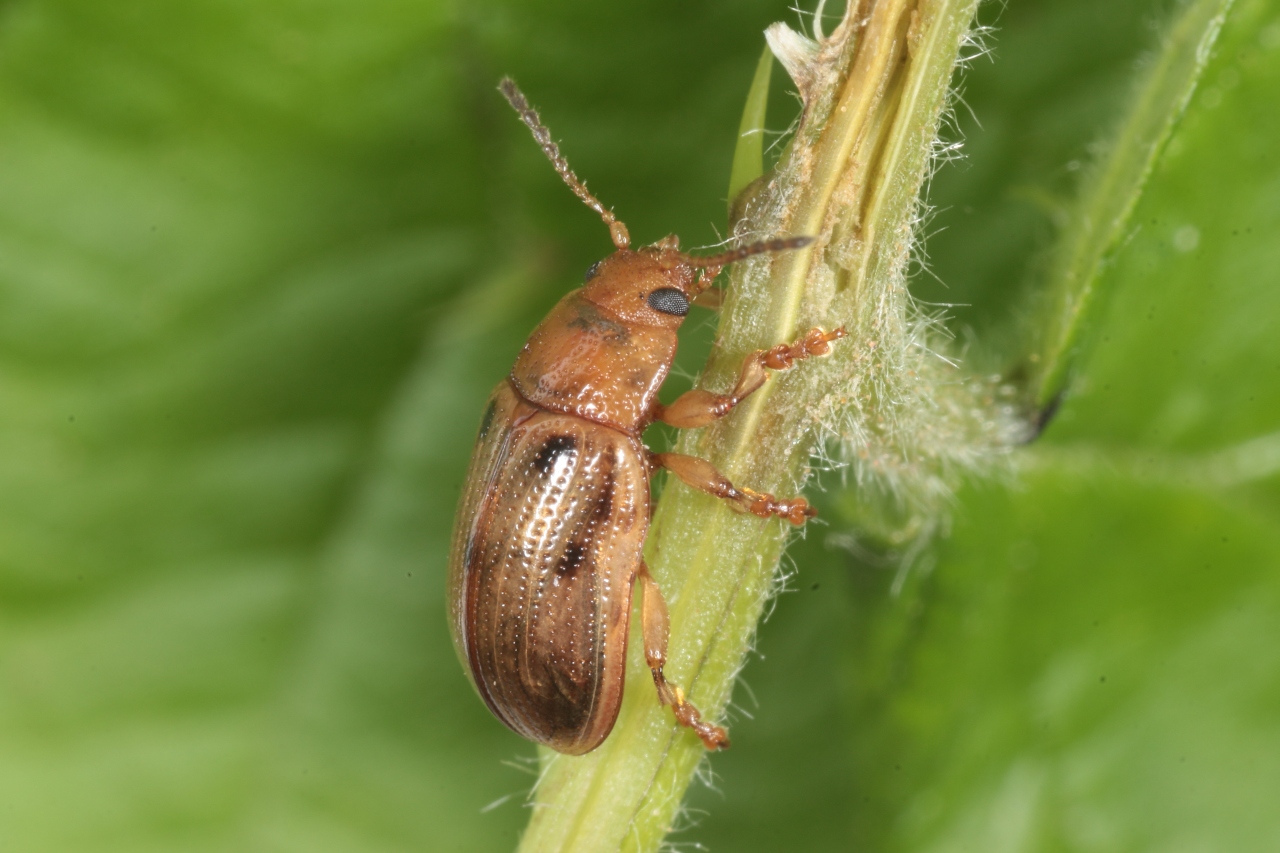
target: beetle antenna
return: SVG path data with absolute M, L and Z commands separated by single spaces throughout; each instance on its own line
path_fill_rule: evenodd
M 501 81 L 499 89 L 526 125 L 560 176 L 575 194 L 589 207 L 598 213 L 608 227 L 615 247 L 620 250 L 628 248 L 630 241 L 629 232 L 625 225 L 593 195 L 571 169 L 538 114 L 512 79 L 507 77 Z
M 804 236 L 789 238 L 777 238 L 754 243 L 712 256 L 688 256 L 689 264 L 696 269 L 720 268 L 726 265 L 758 254 L 787 251 L 806 247 L 813 242 L 813 237 Z

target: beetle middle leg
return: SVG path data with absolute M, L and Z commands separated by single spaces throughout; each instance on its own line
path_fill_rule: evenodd
M 703 721 L 697 708 L 688 701 L 682 689 L 666 680 L 663 671 L 666 661 L 669 633 L 669 614 L 659 587 L 642 559 L 636 577 L 642 590 L 641 622 L 646 662 L 651 670 L 660 703 L 671 707 L 677 722 L 693 730 L 709 750 L 725 749 L 730 745 L 727 731 L 722 727 Z
M 687 485 L 728 501 L 737 509 L 764 518 L 779 517 L 799 526 L 817 514 L 817 510 L 802 497 L 787 499 L 780 499 L 768 493 L 736 486 L 707 460 L 679 453 L 668 452 L 650 454 L 653 462 L 671 471 Z
M 793 343 L 777 345 L 767 350 L 758 350 L 749 355 L 743 363 L 736 385 L 729 394 L 718 394 L 700 389 L 691 390 L 680 396 L 670 405 L 659 409 L 658 418 L 667 424 L 680 428 L 695 428 L 705 426 L 726 415 L 745 398 L 763 386 L 768 376 L 766 370 L 789 370 L 796 361 L 830 352 L 830 343 L 847 335 L 843 326 L 827 333 L 815 327 Z

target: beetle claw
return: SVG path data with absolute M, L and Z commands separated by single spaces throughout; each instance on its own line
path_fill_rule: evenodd
M 726 730 L 722 727 L 700 722 L 694 729 L 708 751 L 716 751 L 729 748 L 731 743 Z

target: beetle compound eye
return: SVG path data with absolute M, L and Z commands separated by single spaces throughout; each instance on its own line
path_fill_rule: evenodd
M 647 304 L 654 310 L 670 315 L 683 317 L 689 313 L 689 301 L 683 292 L 676 288 L 661 288 L 650 293 L 647 299 Z
M 590 282 L 598 273 L 603 262 L 604 261 L 597 261 L 590 266 L 587 270 L 584 277 L 584 283 Z

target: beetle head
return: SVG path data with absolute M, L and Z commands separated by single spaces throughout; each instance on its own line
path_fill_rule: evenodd
M 758 254 L 798 249 L 810 244 L 813 239 L 806 237 L 762 241 L 712 256 L 689 255 L 679 250 L 677 236 L 670 235 L 659 242 L 636 251 L 620 245 L 612 255 L 593 265 L 587 272 L 583 296 L 595 304 L 610 311 L 626 322 L 672 328 L 680 325 L 694 300 L 710 286 L 724 265 Z
M 621 247 L 588 270 L 582 294 L 585 299 L 606 310 L 624 322 L 666 328 L 677 328 L 683 321 L 694 298 L 705 288 L 690 257 L 679 251 L 677 237 L 671 235 L 658 243 L 638 250 Z

